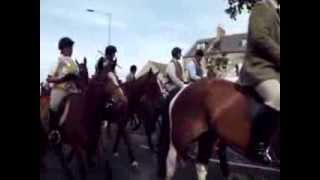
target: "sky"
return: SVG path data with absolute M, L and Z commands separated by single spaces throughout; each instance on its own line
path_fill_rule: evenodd
M 149 60 L 166 63 L 170 60 L 171 56 L 170 52 L 173 47 L 178 46 L 182 48 L 183 54 L 187 52 L 196 41 L 203 38 L 214 37 L 217 25 L 221 24 L 228 34 L 242 33 L 247 32 L 248 14 L 245 13 L 239 16 L 236 21 L 232 20 L 224 11 L 228 5 L 226 0 L 129 0 L 40 0 L 40 81 L 43 81 L 51 70 L 58 57 L 59 53 L 57 46 L 58 42 L 61 37 L 67 36 L 75 41 L 74 48 L 73 57 L 80 62 L 86 57 L 88 61 L 88 67 L 90 75 L 94 72 L 94 67 L 100 55 L 97 50 L 103 51 L 108 44 L 108 18 L 103 12 L 112 13 L 111 30 L 111 43 L 117 47 L 118 51 L 117 55 L 119 64 L 122 68 L 116 71 L 122 80 L 128 72 L 131 65 L 134 64 L 138 66 L 138 71 Z M 96 10 L 96 13 L 86 11 L 87 8 Z

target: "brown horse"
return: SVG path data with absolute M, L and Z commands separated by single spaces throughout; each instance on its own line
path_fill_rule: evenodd
M 88 85 L 89 81 L 89 75 L 87 67 L 87 61 L 86 57 L 84 57 L 83 62 L 84 63 L 79 63 L 76 59 L 76 64 L 78 65 L 79 71 L 79 77 L 82 77 L 79 80 L 79 84 L 81 89 L 85 89 Z
M 203 79 L 188 86 L 179 92 L 170 103 L 170 116 L 169 127 L 162 127 L 169 129 L 169 138 L 167 142 L 169 149 L 166 156 L 166 178 L 171 179 L 175 172 L 177 157 L 186 160 L 190 158 L 187 152 L 189 145 L 194 142 L 198 142 L 198 153 L 196 167 L 198 179 L 203 180 L 206 178 L 208 161 L 211 156 L 214 145 L 218 142 L 218 154 L 220 161 L 220 166 L 224 176 L 228 176 L 229 173 L 226 160 L 226 147 L 228 146 L 250 158 L 250 148 L 259 131 L 263 131 L 264 142 L 270 144 L 271 138 L 275 133 L 279 127 L 280 113 L 274 111 L 270 108 L 264 106 L 261 99 L 248 89 L 237 84 L 223 80 Z
M 54 151 L 58 156 L 68 178 L 75 179 L 69 168 L 67 161 L 64 156 L 62 149 L 62 144 L 66 144 L 70 145 L 78 162 L 80 175 L 81 179 L 86 179 L 87 173 L 87 159 L 90 155 L 90 150 L 93 142 L 98 141 L 95 139 L 99 138 L 100 127 L 102 120 L 101 113 L 106 102 L 111 99 L 118 99 L 122 103 L 126 103 L 123 97 L 123 93 L 110 76 L 110 72 L 105 72 L 91 79 L 86 90 L 79 94 L 73 94 L 66 98 L 66 102 L 68 105 L 65 121 L 61 128 L 61 134 L 62 136 L 60 144 L 54 145 Z M 107 161 L 106 160 L 107 175 L 111 177 L 111 172 Z
M 121 85 L 122 90 L 123 89 L 124 93 L 128 99 L 128 110 L 119 112 L 119 110 L 112 107 L 105 115 L 109 122 L 116 122 L 118 125 L 118 129 L 115 142 L 113 149 L 113 152 L 116 156 L 120 138 L 122 137 L 125 143 L 128 148 L 128 154 L 132 165 L 137 165 L 135 158 L 132 151 L 130 141 L 126 130 L 126 126 L 129 120 L 133 118 L 136 113 L 139 119 L 143 120 L 149 144 L 152 148 L 151 135 L 152 131 L 150 131 L 152 124 L 153 119 L 154 108 L 157 107 L 161 96 L 161 92 L 158 83 L 157 77 L 158 73 L 153 73 L 151 69 L 147 74 L 133 81 L 128 82 Z M 125 120 L 119 120 L 119 116 L 125 116 Z

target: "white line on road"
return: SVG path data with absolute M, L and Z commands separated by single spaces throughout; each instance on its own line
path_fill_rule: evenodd
M 255 169 L 260 169 L 262 170 L 276 172 L 280 172 L 280 169 L 279 169 L 268 167 L 256 165 L 244 163 L 240 163 L 231 161 L 228 161 L 228 164 L 233 166 L 244 167 Z M 209 161 L 213 163 L 219 163 L 221 162 L 217 159 L 210 158 Z M 140 145 L 140 148 L 145 149 L 150 149 L 149 146 L 145 145 Z M 193 158 L 195 158 L 194 156 Z
M 251 164 L 241 163 L 236 162 L 228 161 L 228 164 L 231 165 L 235 166 L 244 167 L 256 169 L 266 170 L 267 171 L 280 172 L 280 169 L 279 169 L 268 167 L 256 165 Z M 212 158 L 208 161 L 216 163 L 220 163 L 221 162 L 217 159 L 212 159 Z
M 150 149 L 149 146 L 145 145 L 140 145 L 140 148 L 145 149 Z

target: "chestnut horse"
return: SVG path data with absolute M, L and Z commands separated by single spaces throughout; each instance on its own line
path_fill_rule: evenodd
M 101 113 L 105 105 L 105 103 L 111 99 L 118 99 L 118 102 L 126 104 L 126 101 L 122 92 L 118 85 L 114 81 L 114 79 L 111 72 L 103 72 L 101 75 L 94 77 L 89 81 L 87 88 L 79 94 L 73 94 L 65 99 L 65 103 L 68 103 L 68 109 L 61 105 L 61 111 L 67 109 L 64 123 L 61 127 L 61 143 L 54 145 L 54 150 L 57 155 L 64 170 L 69 179 L 74 179 L 73 173 L 72 174 L 62 150 L 62 144 L 66 144 L 70 145 L 74 154 L 78 161 L 80 176 L 83 180 L 87 178 L 87 161 L 90 156 L 90 151 L 93 142 L 97 141 L 97 136 L 99 136 L 101 121 L 102 123 L 102 117 Z M 106 161 L 106 172 L 109 177 L 112 175 L 109 167 L 108 161 Z
M 152 129 L 152 125 L 154 121 L 153 116 L 155 108 L 157 107 L 161 96 L 161 93 L 157 77 L 158 73 L 153 73 L 151 69 L 148 73 L 135 80 L 122 84 L 121 87 L 123 89 L 124 93 L 128 99 L 128 108 L 126 112 L 122 111 L 120 114 L 113 106 L 109 110 L 105 115 L 108 122 L 116 122 L 118 125 L 118 129 L 115 142 L 113 149 L 113 152 L 116 156 L 120 139 L 122 137 L 125 143 L 128 148 L 128 154 L 132 165 L 137 165 L 135 158 L 132 151 L 130 142 L 127 134 L 126 127 L 129 120 L 134 118 L 135 113 L 139 119 L 142 120 L 145 127 L 145 131 L 148 138 L 149 145 L 153 148 L 151 140 Z M 123 121 L 119 121 L 118 117 L 126 115 L 126 119 Z
M 264 105 L 261 100 L 253 90 L 225 80 L 204 79 L 191 84 L 179 91 L 170 104 L 170 111 L 169 109 L 170 120 L 167 127 L 162 127 L 169 129 L 169 139 L 167 139 L 168 150 L 166 155 L 166 179 L 171 179 L 174 174 L 178 156 L 182 160 L 190 159 L 187 152 L 188 146 L 194 142 L 198 142 L 198 153 L 196 167 L 198 179 L 202 180 L 206 179 L 208 163 L 213 151 L 214 146 L 217 142 L 218 148 L 218 154 L 220 161 L 220 166 L 223 174 L 226 178 L 229 173 L 227 165 L 226 152 L 226 147 L 228 146 L 241 153 L 246 157 L 250 159 L 249 152 L 257 131 L 263 131 L 264 142 L 269 145 L 274 134 L 279 131 L 280 113 L 273 110 Z M 280 146 L 278 145 L 278 149 L 280 152 Z
M 46 154 L 47 144 L 48 146 L 47 138 L 49 126 L 49 113 L 50 93 L 51 89 L 47 89 L 43 87 L 42 88 L 43 90 L 41 91 L 40 100 L 40 129 L 41 141 L 40 160 Z M 81 91 L 85 91 L 85 90 L 88 85 L 89 79 L 87 65 L 87 60 L 88 59 L 84 58 L 83 63 L 79 63 L 76 59 L 76 64 L 78 65 L 79 71 L 79 76 L 72 80 L 75 80 L 78 86 L 78 87 Z M 46 143 L 41 143 L 44 142 Z

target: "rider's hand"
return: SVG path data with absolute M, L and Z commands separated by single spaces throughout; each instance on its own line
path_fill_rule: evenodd
M 184 83 L 183 88 L 184 88 L 188 86 L 188 83 Z
M 48 83 L 54 83 L 55 79 L 53 78 L 54 77 L 48 76 L 46 80 Z

